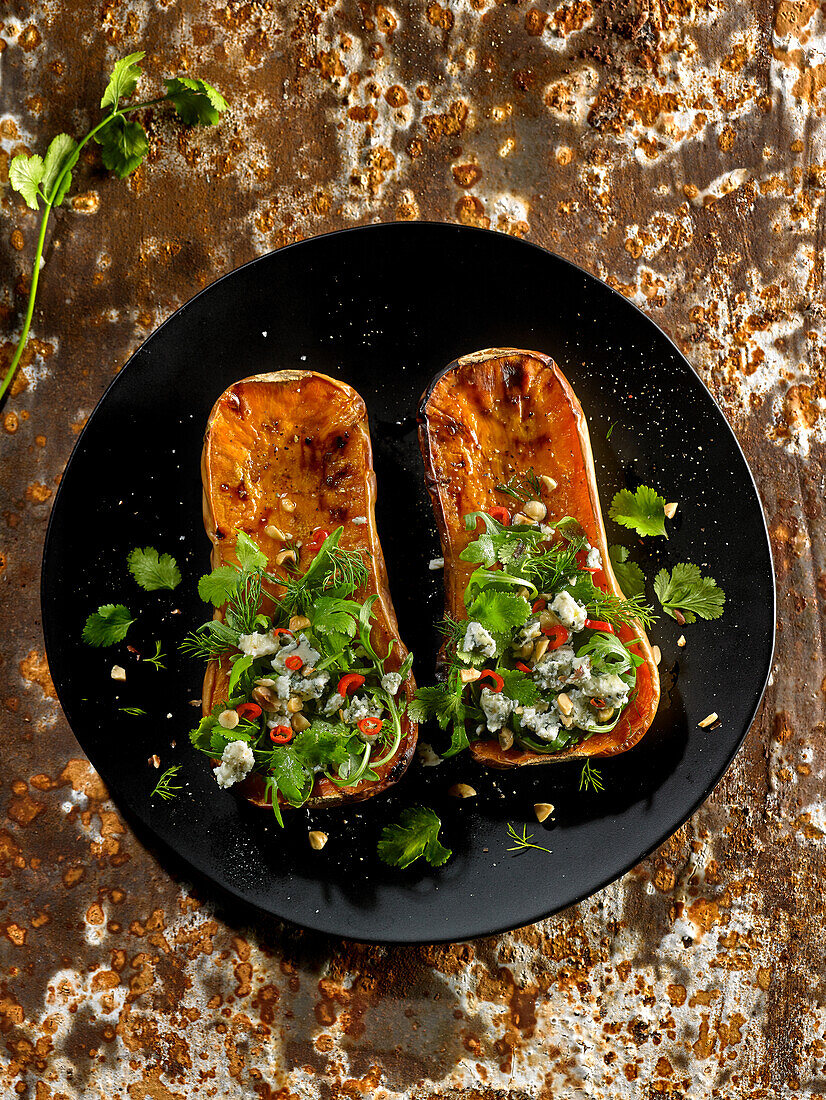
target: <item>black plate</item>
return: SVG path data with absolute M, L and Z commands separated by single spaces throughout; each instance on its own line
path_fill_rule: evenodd
M 120 805 L 193 867 L 239 899 L 307 927 L 363 941 L 416 943 L 467 939 L 534 922 L 583 898 L 622 874 L 671 834 L 710 793 L 738 749 L 758 706 L 771 665 L 775 619 L 772 563 L 762 510 L 749 469 L 725 418 L 688 364 L 665 335 L 629 302 L 586 273 L 536 246 L 498 234 L 456 226 L 419 223 L 370 226 L 309 240 L 262 257 L 216 282 L 173 315 L 136 353 L 110 386 L 81 435 L 56 496 L 43 559 L 42 604 L 48 659 L 62 706 L 82 746 Z M 694 561 L 716 577 L 728 596 L 723 620 L 686 627 L 686 649 L 677 649 L 678 624 L 664 617 L 651 633 L 663 650 L 664 700 L 654 727 L 637 748 L 601 765 L 606 791 L 580 794 L 577 764 L 486 773 L 464 758 L 426 769 L 416 763 L 390 795 L 344 811 L 296 812 L 283 833 L 270 817 L 217 788 L 206 759 L 190 749 L 186 731 L 196 722 L 202 668 L 175 653 L 176 641 L 206 616 L 195 583 L 208 566 L 209 545 L 202 528 L 199 459 L 205 422 L 215 398 L 233 381 L 259 372 L 305 366 L 346 379 L 361 392 L 369 408 L 379 486 L 378 521 L 402 633 L 416 653 L 419 682 L 431 679 L 435 646 L 432 624 L 441 614 L 441 579 L 427 565 L 439 552 L 416 439 L 414 416 L 421 393 L 435 372 L 460 354 L 491 346 L 512 346 L 551 353 L 570 380 L 588 416 L 604 508 L 619 487 L 646 482 L 681 504 L 669 540 L 641 540 L 609 523 L 609 538 L 632 547 L 650 582 L 660 564 Z M 454 856 L 444 868 L 392 871 L 374 856 L 379 827 L 418 800 L 437 808 Z M 159 638 L 168 656 L 166 672 L 137 661 L 124 645 L 96 652 L 79 641 L 86 615 L 106 601 L 123 602 L 138 616 L 127 641 L 147 654 Z M 176 555 L 185 578 L 176 592 L 143 593 L 126 572 L 126 553 L 145 544 Z M 176 801 L 148 800 L 159 773 L 146 762 L 157 751 L 164 767 L 181 762 L 185 789 Z M 552 850 L 508 854 L 507 821 Z M 459 778 L 473 783 L 480 797 L 458 803 L 445 792 Z M 309 823 L 328 832 L 331 840 L 320 854 L 307 847 Z M 554 821 L 538 826 L 531 811 L 534 800 L 555 803 Z M 713 710 L 722 716 L 718 729 L 700 729 L 696 723 Z M 109 678 L 115 661 L 128 668 L 125 685 Z M 146 719 L 119 713 L 121 705 L 148 710 Z

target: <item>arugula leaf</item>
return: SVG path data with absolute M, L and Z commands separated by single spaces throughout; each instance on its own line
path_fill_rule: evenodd
M 107 647 L 122 641 L 126 636 L 129 627 L 135 620 L 130 617 L 130 613 L 124 605 L 106 604 L 99 607 L 97 611 L 88 617 L 82 633 L 82 638 L 87 644 L 97 647 Z
M 254 659 L 251 655 L 243 655 L 233 661 L 227 688 L 228 697 L 232 697 L 235 688 L 244 672 L 245 672 L 252 666 Z
M 503 693 L 511 699 L 524 706 L 529 706 L 536 702 L 540 696 L 539 688 L 528 675 L 519 670 L 511 670 L 500 668 L 499 673 L 504 682 Z
M 44 172 L 44 161 L 39 155 L 28 155 L 20 153 L 12 159 L 9 170 L 9 181 L 12 188 L 21 194 L 29 207 L 34 210 L 39 210 L 40 186 Z
M 137 85 L 141 72 L 140 63 L 145 56 L 145 51 L 137 51 L 121 59 L 116 62 L 100 103 L 101 108 L 111 107 L 116 110 L 120 99 L 133 93 Z
M 251 538 L 244 531 L 237 531 L 235 550 L 241 569 L 248 572 L 261 571 L 266 569 L 268 561 L 266 554 L 258 548 Z
M 438 837 L 442 822 L 432 809 L 421 805 L 403 809 L 398 822 L 384 827 L 377 848 L 379 857 L 387 864 L 404 869 L 421 856 L 433 867 L 441 866 L 452 856 L 452 851 L 441 844 Z
M 638 564 L 628 560 L 630 551 L 623 545 L 610 545 L 609 550 L 609 557 L 613 571 L 622 591 L 627 597 L 644 596 L 645 590 L 645 581 L 643 572 Z
M 665 527 L 665 500 L 654 490 L 641 484 L 633 493 L 627 489 L 620 490 L 614 497 L 609 510 L 610 517 L 620 525 L 636 530 L 641 536 L 659 536 L 668 537 Z
M 219 92 L 204 80 L 185 77 L 164 80 L 167 91 L 167 96 L 173 104 L 181 120 L 187 125 L 215 125 L 219 120 L 219 116 L 229 105 Z
M 702 576 L 699 567 L 690 563 L 679 563 L 673 567 L 670 575 L 667 569 L 660 570 L 654 580 L 655 592 L 664 609 L 672 618 L 676 618 L 675 611 L 680 610 L 688 623 L 694 623 L 698 617 L 708 620 L 718 619 L 723 613 L 726 595 L 713 578 Z
M 198 592 L 201 599 L 215 607 L 220 607 L 227 602 L 238 586 L 239 572 L 233 565 L 224 565 L 216 568 L 209 574 L 202 576 L 198 583 Z
M 508 632 L 513 628 L 524 624 L 531 614 L 531 606 L 525 598 L 514 593 L 498 591 L 490 589 L 479 594 L 468 608 L 468 618 L 478 622 L 489 631 L 499 633 Z
M 154 547 L 136 548 L 129 553 L 127 560 L 129 570 L 140 587 L 147 591 L 153 591 L 161 589 L 174 589 L 181 582 L 181 574 L 175 559 L 170 555 L 165 553 L 161 555 Z
M 72 182 L 72 173 L 68 171 L 61 182 L 58 190 L 52 198 L 51 191 L 65 166 L 74 167 L 80 154 L 76 142 L 68 135 L 63 133 L 56 136 L 49 145 L 44 162 L 43 176 L 41 185 L 43 192 L 47 199 L 51 198 L 52 206 L 60 206 Z
M 114 172 L 122 180 L 137 169 L 147 155 L 149 147 L 147 135 L 142 125 L 136 121 L 128 121 L 121 115 L 114 115 L 94 136 L 95 140 L 101 147 L 101 158 L 106 168 Z

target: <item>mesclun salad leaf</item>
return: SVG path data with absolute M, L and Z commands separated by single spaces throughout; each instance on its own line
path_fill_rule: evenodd
M 679 611 L 688 623 L 694 623 L 698 617 L 708 620 L 718 619 L 723 613 L 726 596 L 712 577 L 703 577 L 698 566 L 690 563 L 677 563 L 670 572 L 666 569 L 661 569 L 656 576 L 654 582 L 655 592 L 664 610 L 673 618 L 677 618 L 675 612 Z
M 439 839 L 441 821 L 432 809 L 422 806 L 414 806 L 403 810 L 398 822 L 384 827 L 377 848 L 379 857 L 387 864 L 403 869 L 422 857 L 433 867 L 442 866 L 452 856 L 452 851 L 444 846 Z
M 174 589 L 181 582 L 181 574 L 175 558 L 167 553 L 161 554 L 153 547 L 135 548 L 129 554 L 127 560 L 129 570 L 140 587 L 147 591 L 153 591 L 161 589 Z
M 644 596 L 645 590 L 645 584 L 644 575 L 640 566 L 636 563 L 629 560 L 629 550 L 623 545 L 610 545 L 609 550 L 609 557 L 613 571 L 621 588 L 627 597 L 631 598 Z
M 97 611 L 88 616 L 81 636 L 87 644 L 97 647 L 108 647 L 123 641 L 127 634 L 129 627 L 134 621 L 126 607 L 121 604 L 106 604 L 100 606 Z
M 645 485 L 641 485 L 633 492 L 627 489 L 620 490 L 613 498 L 609 511 L 610 517 L 621 526 L 636 530 L 640 536 L 659 536 L 668 537 L 665 527 L 665 500 L 654 490 Z
M 0 387 L 0 401 L 9 388 L 25 349 L 31 325 L 49 218 L 53 209 L 61 205 L 72 183 L 72 172 L 84 147 L 93 138 L 101 147 L 101 157 L 106 168 L 123 178 L 135 171 L 146 157 L 149 147 L 147 133 L 139 121 L 125 117 L 138 111 L 170 102 L 184 125 L 212 125 L 228 105 L 219 92 L 204 80 L 188 77 L 167 79 L 165 95 L 138 102 L 122 103 L 123 99 L 134 94 L 141 73 L 140 64 L 146 54 L 140 50 L 116 62 L 101 101 L 104 118 L 78 142 L 66 134 L 59 134 L 51 142 L 44 158 L 36 154 L 19 153 L 12 160 L 9 171 L 9 182 L 31 209 L 39 211 L 41 200 L 44 206 L 32 271 L 28 302 L 22 330 L 13 358 Z

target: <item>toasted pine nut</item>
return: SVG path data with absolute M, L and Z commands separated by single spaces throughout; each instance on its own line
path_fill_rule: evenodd
M 291 714 L 295 714 L 303 710 L 303 702 L 299 696 L 293 694 L 288 701 L 286 707 L 287 711 Z
M 544 504 L 537 500 L 530 500 L 524 506 L 524 514 L 532 520 L 539 522 L 545 519 L 547 514 L 547 509 Z
M 294 731 L 300 732 L 308 728 L 311 724 L 302 713 L 295 713 L 291 720 L 291 724 Z
M 554 812 L 554 805 L 549 803 L 534 803 L 534 811 L 538 822 L 542 823 Z
M 571 716 L 573 709 L 573 704 L 569 696 L 564 692 L 557 695 L 557 704 L 559 709 L 563 716 Z
M 274 688 L 276 685 L 275 680 L 270 678 L 261 678 L 255 682 L 255 686 Z
M 126 681 L 126 670 L 121 666 L 116 664 L 112 666 L 111 672 L 110 674 L 112 679 L 118 681 Z
M 596 716 L 599 722 L 608 722 L 614 717 L 615 710 L 612 706 L 599 709 Z
M 712 712 L 697 724 L 698 726 L 704 728 L 708 728 L 718 721 L 718 715 L 716 712 Z
M 270 524 L 265 527 L 265 533 L 269 538 L 281 540 L 285 540 L 286 536 L 282 530 L 274 524 Z
M 318 830 L 312 830 L 308 832 L 308 837 L 311 848 L 318 851 L 324 848 L 328 840 L 328 836 L 325 832 Z
M 533 525 L 534 521 L 525 514 L 521 512 L 514 514 L 512 521 L 512 525 Z
M 508 750 L 513 747 L 514 739 L 514 735 L 512 731 L 506 728 L 499 731 L 498 738 L 500 747 L 504 750 Z
M 570 715 L 560 714 L 560 721 L 564 728 L 569 729 L 573 728 L 573 719 Z
M 665 503 L 664 509 L 664 513 L 667 518 L 673 519 L 675 515 L 678 508 L 678 503 L 676 502 Z
M 546 636 L 541 636 L 536 642 L 533 649 L 533 658 L 535 662 L 540 661 L 547 651 L 550 644 L 550 639 Z
M 305 616 L 301 615 L 296 615 L 291 617 L 288 624 L 289 630 L 293 633 L 300 630 L 308 628 L 311 624 L 309 619 Z
M 657 644 L 652 647 L 652 652 L 654 660 L 656 665 L 659 666 L 661 662 L 661 657 L 662 657 L 660 648 Z
M 460 673 L 460 679 L 462 683 L 471 683 L 477 681 L 481 676 L 481 671 L 474 668 L 470 668 L 466 669 L 462 669 Z
M 226 729 L 233 729 L 239 725 L 239 716 L 236 710 L 232 709 L 226 709 L 219 714 L 218 719 L 219 725 Z
M 465 783 L 461 782 L 455 784 L 449 788 L 448 793 L 451 797 L 464 798 L 476 797 L 477 791 L 473 787 Z
M 554 479 L 547 475 L 539 475 L 539 479 L 546 491 L 550 493 L 554 491 L 557 487 L 557 483 Z
M 686 638 L 682 635 L 677 639 L 677 646 L 681 648 L 686 646 Z
M 281 506 L 286 512 L 291 513 L 295 512 L 296 506 L 295 502 L 288 498 L 283 498 L 281 502 Z
M 158 769 L 161 763 L 160 758 L 158 754 L 154 754 L 148 759 L 148 764 L 152 765 L 154 768 Z
M 277 565 L 282 565 L 287 560 L 296 561 L 296 558 L 294 550 L 286 548 L 280 551 L 276 556 L 275 560 Z

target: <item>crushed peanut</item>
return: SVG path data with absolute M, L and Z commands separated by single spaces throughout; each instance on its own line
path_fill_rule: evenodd
M 715 724 L 719 719 L 717 712 L 712 712 L 699 722 L 698 727 L 707 728 Z
M 111 672 L 110 674 L 112 679 L 118 681 L 126 681 L 126 670 L 121 666 L 116 664 L 112 666 Z
M 287 560 L 296 561 L 296 558 L 294 550 L 284 548 L 276 556 L 275 560 L 277 565 L 282 565 Z
M 665 503 L 664 509 L 664 513 L 667 518 L 673 519 L 675 515 L 678 508 L 678 503 L 676 502 Z
M 296 506 L 295 502 L 288 498 L 284 498 L 281 502 L 281 505 L 284 510 L 290 514 L 295 512 Z
M 311 624 L 309 619 L 305 616 L 301 615 L 295 615 L 290 618 L 288 625 L 290 632 L 294 633 L 297 631 L 308 628 Z
M 659 666 L 661 662 L 661 657 L 662 657 L 660 648 L 657 644 L 652 647 L 652 652 L 655 664 Z
M 548 493 L 553 492 L 557 487 L 557 483 L 554 479 L 547 475 L 539 475 L 539 480 Z
M 541 636 L 536 642 L 533 647 L 533 653 L 532 655 L 535 662 L 539 662 L 548 650 L 550 643 L 550 639 L 546 636 Z
M 291 714 L 295 714 L 303 710 L 303 701 L 298 695 L 291 696 L 286 705 L 286 710 Z
M 291 724 L 294 731 L 301 732 L 309 727 L 311 723 L 307 719 L 302 713 L 296 713 L 292 715 Z
M 149 758 L 148 763 L 156 769 L 160 768 L 160 758 L 158 754 L 154 754 Z
M 554 812 L 554 805 L 549 803 L 541 803 L 534 803 L 534 811 L 538 822 L 542 823 Z
M 498 738 L 500 747 L 504 750 L 508 750 L 513 747 L 514 739 L 514 734 L 511 730 L 504 728 L 499 731 Z
M 460 679 L 462 683 L 470 683 L 479 680 L 481 676 L 481 671 L 473 668 L 466 669 L 462 669 L 460 673 Z
M 308 835 L 309 843 L 312 849 L 318 851 L 324 848 L 328 840 L 328 836 L 325 832 L 318 830 L 309 830 Z
M 557 695 L 557 704 L 562 716 L 567 717 L 571 715 L 573 711 L 573 704 L 569 696 L 564 692 Z
M 455 784 L 449 788 L 448 793 L 451 797 L 464 798 L 477 797 L 477 791 L 473 787 L 465 783 L 461 782 Z
M 681 635 L 677 641 L 677 646 L 681 648 L 686 646 L 686 641 L 685 636 Z
M 283 531 L 273 523 L 265 527 L 265 534 L 270 538 L 284 541 L 287 537 Z

